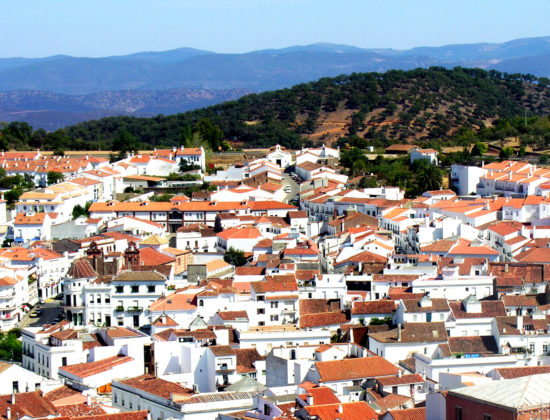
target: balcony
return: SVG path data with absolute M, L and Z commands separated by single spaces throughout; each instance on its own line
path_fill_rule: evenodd
M 143 311 L 143 307 L 137 306 L 130 306 L 132 307 L 128 307 L 127 310 L 129 312 L 141 312 Z
M 124 312 L 124 307 L 121 305 L 117 306 L 116 305 L 115 311 L 118 312 Z

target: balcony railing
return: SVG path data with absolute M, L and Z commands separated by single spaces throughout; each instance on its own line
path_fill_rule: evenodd
M 124 312 L 124 307 L 121 305 L 117 306 L 116 305 L 115 311 L 120 312 Z
M 130 306 L 132 307 L 128 307 L 127 310 L 129 312 L 139 312 L 143 311 L 143 307 L 137 306 Z

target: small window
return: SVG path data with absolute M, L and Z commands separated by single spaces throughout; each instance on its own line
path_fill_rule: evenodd
M 463 420 L 463 411 L 462 407 L 456 406 L 455 407 L 455 420 Z
M 483 416 L 483 420 L 492 420 L 492 416 L 488 414 L 484 414 Z
M 260 315 L 265 314 L 265 309 L 261 308 L 259 309 L 257 309 L 257 314 Z
M 122 286 L 116 286 L 116 293 L 123 293 L 124 289 L 124 287 Z
M 270 305 L 272 309 L 277 308 L 278 308 L 278 303 L 276 300 L 275 302 L 271 302 L 271 305 Z
M 131 286 L 131 292 L 134 293 L 138 293 L 139 291 L 139 286 L 133 285 L 135 286 Z
M 148 286 L 148 293 L 154 293 L 155 291 L 155 287 L 154 285 L 152 286 Z

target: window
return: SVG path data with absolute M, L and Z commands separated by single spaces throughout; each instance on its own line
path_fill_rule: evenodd
M 94 295 L 90 295 L 90 304 L 93 304 L 94 302 Z
M 270 320 L 273 321 L 277 321 L 279 320 L 279 316 L 277 315 L 271 315 Z
M 124 318 L 121 317 L 117 318 L 117 325 L 119 326 L 123 326 L 124 324 L 123 319 Z
M 531 353 L 534 353 L 535 351 L 535 343 L 533 342 L 529 344 L 529 348 Z
M 258 315 L 263 314 L 265 314 L 265 309 L 261 308 L 259 309 L 257 309 L 257 313 Z
M 111 296 L 107 295 L 105 297 L 105 303 L 110 303 L 110 297 Z
M 154 293 L 155 291 L 155 286 L 148 286 L 148 293 Z
M 483 420 L 491 420 L 492 418 L 492 416 L 488 414 L 484 414 L 483 416 Z
M 101 302 L 101 297 L 99 294 L 96 299 L 96 301 L 99 305 Z
M 204 302 L 201 298 L 201 300 L 199 300 L 199 306 L 202 307 L 204 306 Z
M 440 320 L 444 320 L 444 314 L 440 314 Z
M 134 285 L 132 286 L 131 287 L 131 292 L 134 293 L 138 293 L 139 291 L 139 286 Z
M 265 300 L 265 296 L 261 295 L 259 296 L 257 296 L 256 299 L 258 301 L 263 301 Z
M 67 357 L 62 357 L 62 366 L 67 366 Z
M 275 302 L 271 302 L 270 307 L 271 305 L 272 310 L 274 308 L 278 308 L 278 303 L 276 300 Z
M 118 395 L 117 393 L 113 393 L 114 395 L 114 402 L 115 404 L 118 403 Z
M 463 420 L 463 412 L 462 407 L 456 406 L 455 407 L 455 420 Z
M 13 393 L 17 393 L 19 392 L 19 388 L 18 381 L 13 381 L 12 383 L 12 387 Z
M 116 293 L 123 293 L 124 291 L 124 287 L 122 286 L 116 286 Z
M 418 318 L 419 317 L 415 314 L 414 316 L 413 314 L 413 321 L 416 322 Z

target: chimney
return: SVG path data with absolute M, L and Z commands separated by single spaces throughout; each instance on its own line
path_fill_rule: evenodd
M 343 406 L 340 404 L 338 407 L 338 413 L 342 414 L 343 412 Z
M 6 409 L 6 418 L 9 420 L 11 419 L 11 409 L 12 408 L 8 407 Z
M 523 328 L 523 317 L 522 315 L 518 315 L 517 318 L 517 329 L 521 331 Z
M 310 407 L 311 406 L 314 404 L 313 400 L 313 396 L 311 394 L 307 394 L 307 403 Z
M 504 272 L 507 273 L 508 271 L 508 264 L 506 263 L 504 267 Z
M 92 401 L 91 399 L 91 395 L 88 394 L 87 397 L 87 403 L 86 401 L 87 406 L 91 406 Z
M 16 404 L 15 397 L 15 393 L 12 393 L 11 396 L 11 404 L 14 405 Z
M 398 342 L 401 342 L 402 337 L 401 336 L 402 330 L 401 332 L 402 328 L 401 323 L 399 323 L 398 326 Z
M 398 376 L 400 379 L 402 375 L 402 371 L 400 368 L 398 371 Z

